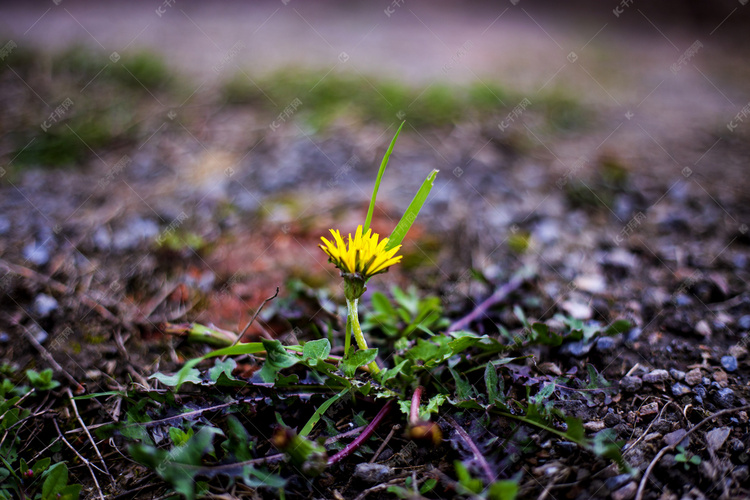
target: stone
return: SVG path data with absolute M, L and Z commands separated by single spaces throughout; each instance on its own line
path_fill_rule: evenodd
M 712 333 L 710 326 L 706 320 L 700 320 L 695 326 L 695 332 L 704 337 L 710 337 Z
M 611 494 L 613 500 L 629 500 L 633 498 L 637 492 L 638 486 L 635 482 L 631 482 L 615 491 Z
M 576 301 L 569 300 L 565 301 L 561 304 L 562 309 L 567 313 L 574 319 L 585 320 L 591 319 L 593 312 L 591 308 L 588 304 L 581 303 Z
M 709 449 L 713 451 L 717 451 L 721 448 L 728 437 L 731 431 L 730 427 L 722 427 L 720 428 L 716 428 L 706 433 L 706 442 Z
M 599 352 L 604 354 L 609 353 L 615 350 L 616 344 L 616 340 L 610 337 L 601 337 L 597 339 L 595 349 Z
M 685 378 L 685 372 L 673 368 L 669 370 L 671 377 L 678 381 L 683 381 Z
M 621 417 L 617 413 L 611 412 L 606 414 L 603 420 L 606 426 L 609 427 L 614 427 L 621 423 Z
M 669 380 L 670 378 L 669 372 L 663 369 L 656 369 L 643 376 L 643 381 L 647 383 L 653 384 L 665 382 Z
M 605 427 L 605 423 L 602 421 L 589 421 L 591 422 L 586 422 L 582 425 L 586 431 L 593 432 L 597 432 L 603 430 Z
M 729 388 L 724 388 L 713 394 L 713 399 L 716 404 L 720 407 L 725 409 L 732 408 L 735 400 L 735 396 L 733 390 Z
M 728 352 L 730 356 L 734 356 L 737 360 L 744 358 L 747 354 L 748 352 L 746 348 L 740 345 L 733 345 L 729 348 Z
M 678 382 L 673 385 L 671 389 L 672 393 L 675 397 L 677 397 L 690 393 L 691 391 L 690 387 L 687 386 L 679 382 Z
M 684 381 L 687 385 L 694 386 L 700 384 L 702 380 L 702 373 L 700 368 L 694 368 L 686 373 Z
M 374 463 L 358 463 L 355 468 L 354 477 L 370 484 L 378 484 L 387 481 L 390 477 L 392 473 L 392 469 L 386 465 Z
M 50 296 L 46 294 L 41 293 L 36 296 L 33 305 L 33 310 L 39 317 L 43 318 L 47 317 L 58 308 L 58 304 L 57 300 Z
M 650 416 L 654 416 L 658 414 L 659 408 L 658 402 L 652 402 L 641 407 L 638 414 L 642 417 Z
M 737 370 L 738 366 L 737 360 L 734 356 L 728 355 L 730 356 L 723 356 L 721 359 L 721 363 L 725 370 L 729 372 L 733 372 Z
M 750 315 L 743 315 L 745 316 L 741 316 L 738 320 L 738 326 L 743 330 L 750 330 Z
M 605 481 L 605 485 L 609 491 L 613 491 L 617 490 L 621 488 L 633 479 L 630 474 L 621 474 L 609 478 Z
M 665 443 L 669 446 L 677 446 L 678 444 L 686 448 L 689 446 L 690 440 L 689 436 L 686 437 L 687 431 L 684 429 L 679 429 L 675 431 L 665 435 L 664 438 Z
M 620 384 L 620 389 L 625 392 L 635 392 L 639 390 L 642 386 L 642 381 L 640 377 L 634 376 L 626 376 L 621 379 Z

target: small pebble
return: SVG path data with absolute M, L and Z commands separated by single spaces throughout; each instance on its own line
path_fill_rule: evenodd
M 686 372 L 681 371 L 673 368 L 669 370 L 670 375 L 676 380 L 681 381 L 685 379 Z
M 642 381 L 640 377 L 634 376 L 626 376 L 621 379 L 620 384 L 620 389 L 625 392 L 635 392 L 639 390 L 642 386 Z
M 617 413 L 611 412 L 605 416 L 603 420 L 606 426 L 609 427 L 614 427 L 619 424 L 620 424 L 622 419 L 621 418 Z
M 629 474 L 621 474 L 609 478 L 605 481 L 605 485 L 609 491 L 613 491 L 619 489 L 632 480 L 632 476 Z
M 679 382 L 676 382 L 671 388 L 672 394 L 677 397 L 687 394 L 691 392 L 691 388 Z
M 750 471 L 747 465 L 741 465 L 734 468 L 731 474 L 734 479 L 740 484 L 744 484 L 750 477 Z
M 691 386 L 694 386 L 701 383 L 702 378 L 702 374 L 700 368 L 695 368 L 685 373 L 685 383 Z
M 614 338 L 608 337 L 599 337 L 596 342 L 596 350 L 601 353 L 608 353 L 613 352 L 616 346 L 616 342 Z
M 706 433 L 706 442 L 709 449 L 713 451 L 717 451 L 721 448 L 728 437 L 731 431 L 730 427 L 722 427 L 720 428 L 716 428 Z
M 389 467 L 382 464 L 372 463 L 358 463 L 355 469 L 354 476 L 355 477 L 369 484 L 375 484 L 384 482 L 388 480 L 392 473 L 392 469 Z
M 49 261 L 50 257 L 48 249 L 43 245 L 35 243 L 30 243 L 24 247 L 22 252 L 24 259 L 38 266 L 43 266 Z
M 669 372 L 663 369 L 656 369 L 647 374 L 643 376 L 643 381 L 647 383 L 655 384 L 664 382 L 669 380 L 670 378 Z
M 695 326 L 695 332 L 704 337 L 710 337 L 712 332 L 710 326 L 706 320 L 700 320 Z
M 689 447 L 690 437 L 685 437 L 688 432 L 684 429 L 679 429 L 675 431 L 665 435 L 664 438 L 664 442 L 669 446 L 675 446 L 679 444 L 685 447 Z
M 586 422 L 582 425 L 586 431 L 592 432 L 596 432 L 600 431 L 605 428 L 605 423 L 602 421 L 589 421 L 591 422 Z
M 722 370 L 716 370 L 713 374 L 713 378 L 715 382 L 710 385 L 718 384 L 718 388 L 722 388 L 727 386 L 728 382 L 728 377 L 726 373 Z
M 0 343 L 6 343 L 10 340 L 10 336 L 5 332 L 4 331 L 0 331 Z
M 638 327 L 635 327 L 627 333 L 627 341 L 630 342 L 635 342 L 639 340 L 642 334 L 642 329 Z
M 613 500 L 629 500 L 633 498 L 637 492 L 638 486 L 635 482 L 631 482 L 615 491 L 611 494 Z
M 743 330 L 750 330 L 750 315 L 744 315 L 739 318 L 738 322 L 738 326 Z
M 42 318 L 46 318 L 54 311 L 58 308 L 58 304 L 57 300 L 50 296 L 42 293 L 36 296 L 33 305 L 33 309 L 36 314 Z
M 733 390 L 729 388 L 724 388 L 714 393 L 713 398 L 714 402 L 720 407 L 725 409 L 732 408 L 734 403 L 735 397 Z
M 728 349 L 729 355 L 733 356 L 738 359 L 741 359 L 746 356 L 748 352 L 746 348 L 740 345 L 733 345 Z
M 640 416 L 643 417 L 648 416 L 652 416 L 658 414 L 659 409 L 658 402 L 653 402 L 643 406 L 639 411 Z
M 721 359 L 721 364 L 728 372 L 732 372 L 736 371 L 738 367 L 737 363 L 737 359 L 733 356 L 723 356 Z
M 736 454 L 741 453 L 745 450 L 745 446 L 741 439 L 736 438 L 732 438 L 730 441 L 729 446 L 732 452 Z

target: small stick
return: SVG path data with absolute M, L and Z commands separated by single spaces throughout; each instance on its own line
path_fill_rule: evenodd
M 279 291 L 279 287 L 277 285 L 275 294 L 265 299 L 260 306 L 256 311 L 248 323 L 239 335 L 232 345 L 233 346 L 237 345 L 241 339 L 248 330 L 262 310 L 266 303 L 274 299 L 278 295 Z
M 385 417 L 391 410 L 393 406 L 393 399 L 387 401 L 378 413 L 357 438 L 337 453 L 328 459 L 328 466 L 332 465 L 344 459 L 350 455 L 363 444 L 367 441 Z
M 85 424 L 80 415 L 72 393 L 70 388 L 66 388 L 66 392 L 69 398 L 75 414 L 77 419 L 81 425 L 93 447 L 97 455 L 103 466 L 104 471 L 109 478 L 112 485 L 116 485 L 116 482 L 109 471 L 107 466 L 101 454 L 101 453 L 91 435 L 88 428 Z
M 671 445 L 665 446 L 660 450 L 651 462 L 646 470 L 640 483 L 634 500 L 642 500 L 647 480 L 653 469 L 659 461 L 667 452 L 675 449 L 682 440 Z M 683 438 L 684 439 L 706 423 L 717 417 L 736 412 L 750 409 L 750 405 L 746 405 L 741 407 L 723 410 L 707 417 L 687 431 Z
M 509 295 L 520 287 L 526 280 L 529 277 L 525 275 L 515 275 L 510 281 L 499 288 L 489 297 L 475 307 L 473 311 L 464 317 L 450 325 L 447 330 L 449 332 L 464 329 L 481 316 L 484 315 L 489 308 L 503 301 Z
M 452 417 L 448 416 L 445 418 L 465 442 L 479 463 L 487 479 L 489 485 L 495 481 L 495 477 L 490 468 L 485 458 L 468 434 Z
M 59 365 L 49 351 L 40 344 L 29 330 L 28 328 L 24 328 L 23 333 L 29 342 L 38 350 L 40 354 L 52 367 L 56 372 L 61 373 L 77 388 L 82 386 L 81 384 Z
M 374 463 L 380 455 L 387 445 L 395 433 L 397 431 L 401 429 L 401 427 L 399 424 L 395 424 L 392 428 L 387 436 L 383 442 L 379 447 L 373 456 L 369 461 L 369 463 Z
M 60 438 L 75 454 L 87 467 L 93 480 L 98 492 L 99 496 L 101 500 L 105 500 L 105 498 L 102 491 L 92 467 L 91 463 L 78 452 L 65 438 L 62 433 L 56 420 L 53 418 L 52 420 Z

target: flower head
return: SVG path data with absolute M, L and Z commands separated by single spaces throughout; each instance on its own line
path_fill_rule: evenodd
M 395 256 L 401 245 L 385 250 L 389 240 L 387 237 L 379 241 L 379 234 L 373 234 L 371 228 L 364 232 L 361 224 L 357 229 L 353 238 L 350 232 L 347 245 L 338 230 L 330 230 L 333 237 L 333 242 L 321 237 L 323 244 L 318 246 L 329 256 L 329 261 L 333 263 L 346 275 L 352 275 L 366 281 L 372 276 L 386 271 L 391 266 L 401 260 L 403 256 Z

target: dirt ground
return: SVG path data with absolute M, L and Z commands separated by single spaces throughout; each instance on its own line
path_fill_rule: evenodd
M 19 129 L 45 135 L 44 123 L 69 96 L 74 107 L 116 98 L 89 81 L 66 82 L 64 91 L 45 93 L 59 84 L 44 73 L 53 63 L 41 55 L 26 73 L 7 60 L 1 78 L 0 156 L 0 345 L 3 360 L 23 369 L 52 367 L 63 385 L 95 392 L 147 381 L 152 373 L 175 371 L 185 359 L 205 351 L 166 336 L 163 323 L 189 321 L 240 332 L 262 301 L 278 287 L 285 302 L 270 307 L 247 333 L 247 339 L 288 336 L 296 325 L 323 323 L 335 306 L 301 301 L 290 280 L 328 291 L 334 302 L 343 300 L 336 273 L 316 244 L 330 227 L 354 227 L 364 214 L 379 162 L 402 117 L 407 120 L 381 188 L 373 226 L 384 234 L 394 225 L 429 170 L 441 170 L 428 202 L 403 249 L 405 264 L 371 285 L 374 291 L 414 282 L 420 291 L 440 297 L 448 318 L 460 319 L 522 269 L 532 276 L 517 290 L 470 325 L 475 332 L 489 335 L 522 326 L 512 307 L 520 304 L 528 317 L 553 322 L 555 314 L 603 325 L 625 318 L 634 326 L 628 332 L 592 342 L 570 341 L 557 348 L 533 346 L 527 371 L 576 375 L 592 364 L 616 389 L 584 405 L 559 396 L 554 405 L 583 420 L 588 434 L 610 427 L 625 444 L 625 459 L 641 474 L 633 478 L 604 467 L 580 472 L 575 453 L 562 446 L 522 465 L 528 481 L 523 498 L 748 498 L 748 419 L 750 292 L 748 167 L 750 128 L 747 48 L 741 45 L 745 5 L 739 3 L 717 17 L 673 19 L 638 4 L 597 8 L 584 15 L 518 2 L 460 7 L 448 3 L 404 2 L 380 5 L 286 2 L 137 5 L 99 5 L 67 2 L 2 5 L 1 38 L 47 55 L 70 45 L 83 45 L 117 66 L 120 57 L 137 48 L 159 53 L 179 77 L 180 92 L 148 92 L 125 106 L 137 109 L 139 129 L 127 139 L 90 146 L 74 165 L 19 164 L 26 148 L 16 146 Z M 220 101 L 221 83 L 239 70 L 251 83 L 286 67 L 306 67 L 334 74 L 356 74 L 364 88 L 379 78 L 398 79 L 422 93 L 438 85 L 501 84 L 513 91 L 497 110 L 434 127 L 411 126 L 409 107 L 385 122 L 343 112 L 320 129 L 305 121 L 305 95 L 298 116 L 280 119 L 290 102 L 272 102 L 273 115 L 254 105 Z M 354 497 L 367 489 L 335 476 L 312 497 L 337 488 Z M 688 467 L 673 446 L 655 460 L 660 450 L 680 442 L 703 460 Z M 557 115 L 548 92 L 572 97 L 576 104 Z M 95 497 L 85 468 L 74 470 L 90 498 Z M 98 424 L 108 419 L 92 405 L 85 414 Z M 139 487 L 130 477 L 112 496 Z

